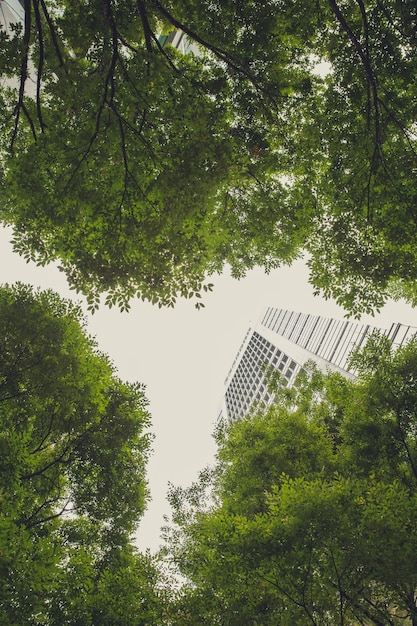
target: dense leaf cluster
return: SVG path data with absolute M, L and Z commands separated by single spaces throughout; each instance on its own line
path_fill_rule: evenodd
M 2 75 L 0 126 L 4 169 L 0 218 L 14 227 L 14 249 L 41 264 L 58 259 L 71 285 L 88 296 L 91 307 L 98 306 L 100 293 L 107 293 L 107 304 L 126 308 L 134 295 L 171 307 L 177 296 L 191 297 L 201 292 L 206 277 L 229 265 L 237 278 L 255 264 L 270 269 L 308 252 L 313 286 L 355 312 L 378 309 L 391 289 L 415 301 L 416 235 L 415 137 L 416 103 L 415 6 L 398 0 L 359 0 L 340 3 L 336 0 L 243 2 L 131 0 L 120 3 L 113 0 L 78 2 L 25 0 L 25 22 L 1 37 Z M 183 43 L 176 48 L 170 43 L 183 32 Z
M 158 602 L 155 589 L 156 571 L 151 560 L 136 553 L 129 541 L 144 510 L 147 497 L 145 466 L 149 445 L 149 435 L 145 432 L 150 422 L 141 385 L 124 383 L 118 379 L 107 357 L 99 353 L 93 340 L 86 334 L 80 308 L 50 292 L 35 292 L 30 288 L 19 284 L 14 287 L 2 287 L 0 293 L 0 622 L 9 626 L 31 624 L 50 626 L 85 624 L 135 626 L 153 623 Z
M 167 528 L 168 554 L 188 581 L 172 610 L 172 624 L 277 625 L 310 624 L 314 626 L 383 625 L 416 625 L 417 570 L 416 565 L 417 447 L 416 443 L 417 371 L 417 341 L 413 340 L 394 354 L 385 338 L 373 338 L 363 353 L 355 357 L 360 377 L 354 382 L 336 374 L 324 375 L 314 369 L 301 375 L 296 388 L 278 396 L 276 406 L 234 424 L 219 435 L 218 463 L 211 473 L 204 472 L 200 481 L 188 489 L 171 488 L 172 526 Z

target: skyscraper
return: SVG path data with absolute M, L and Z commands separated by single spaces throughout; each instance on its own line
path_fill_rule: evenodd
M 265 370 L 270 365 L 280 372 L 284 385 L 291 386 L 300 370 L 308 360 L 314 360 L 322 371 L 337 371 L 348 377 L 353 377 L 354 373 L 349 366 L 349 358 L 353 349 L 363 347 L 375 327 L 345 320 L 340 320 L 268 307 L 261 320 L 254 328 L 249 328 L 231 368 L 225 382 L 226 389 L 217 421 L 231 421 L 241 418 L 255 406 L 261 404 L 269 405 L 273 399 L 268 389 Z M 378 329 L 395 345 L 401 345 L 416 333 L 416 328 L 394 322 L 389 329 Z
M 2 0 L 0 3 L 0 30 L 9 31 L 12 25 L 10 24 L 23 23 L 24 19 L 24 8 L 23 3 L 19 0 Z

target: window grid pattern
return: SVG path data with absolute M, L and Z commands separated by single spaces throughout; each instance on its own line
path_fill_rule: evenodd
M 274 396 L 269 392 L 265 374 L 267 367 L 272 366 L 280 373 L 284 385 L 291 386 L 302 367 L 275 345 L 265 338 L 262 333 L 250 329 L 236 358 L 226 382 L 225 406 L 228 420 L 232 421 L 241 418 L 257 407 L 271 404 Z M 372 326 L 344 320 L 336 320 L 310 314 L 298 313 L 269 307 L 262 320 L 261 325 L 286 339 L 346 371 L 354 373 L 348 364 L 352 349 L 363 347 L 374 329 Z M 394 322 L 389 329 L 380 331 L 392 342 L 393 346 L 400 346 L 417 334 L 417 328 Z M 222 413 L 219 420 L 225 417 Z
M 365 345 L 367 340 L 373 331 L 374 327 L 353 322 L 325 318 L 309 314 L 305 314 L 269 307 L 262 321 L 262 325 L 318 356 L 347 371 L 352 371 L 348 364 L 350 354 L 354 348 L 359 348 Z M 403 344 L 416 334 L 417 328 L 397 323 L 393 323 L 390 329 L 381 331 L 391 342 L 395 347 Z
M 228 385 L 225 397 L 226 409 L 229 420 L 235 420 L 242 417 L 258 406 L 271 404 L 274 396 L 270 394 L 264 372 L 267 365 L 272 366 L 280 372 L 284 385 L 291 385 L 300 370 L 299 365 L 261 335 L 254 330 L 240 361 Z

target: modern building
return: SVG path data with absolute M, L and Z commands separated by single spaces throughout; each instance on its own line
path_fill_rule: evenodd
M 167 35 L 159 35 L 158 40 L 161 46 L 164 46 L 169 44 L 173 47 L 177 49 L 183 54 L 187 54 L 192 53 L 198 55 L 200 54 L 200 52 L 197 45 L 191 40 L 188 37 L 184 32 L 178 29 L 174 29 Z
M 324 371 L 337 371 L 348 377 L 355 377 L 349 363 L 349 358 L 353 349 L 364 346 L 375 327 L 345 320 L 339 320 L 269 307 L 254 328 L 249 328 L 224 384 L 226 389 L 217 421 L 233 421 L 242 417 L 258 404 L 268 405 L 272 403 L 273 397 L 268 389 L 266 370 L 271 366 L 281 373 L 283 385 L 291 386 L 300 370 L 308 360 L 312 360 Z M 394 322 L 389 329 L 378 329 L 396 346 L 402 345 L 417 332 L 417 328 Z
M 0 0 L 0 29 L 6 31 L 10 30 L 11 24 L 23 23 L 24 19 L 24 7 L 23 3 L 19 0 Z
M 20 24 L 23 26 L 25 13 L 23 4 L 23 0 L 0 0 L 0 32 L 12 33 L 13 25 Z M 7 77 L 3 75 L 0 79 L 0 86 L 5 87 L 6 86 L 13 89 L 18 90 L 20 85 L 20 77 Z M 29 77 L 27 83 L 27 88 L 32 94 L 36 94 L 36 84 Z

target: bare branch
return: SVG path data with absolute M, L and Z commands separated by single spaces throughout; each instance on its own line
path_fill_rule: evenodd
M 42 25 L 39 9 L 39 0 L 33 0 L 34 11 L 38 35 L 39 47 L 39 55 L 37 71 L 36 90 L 36 103 L 38 119 L 42 133 L 45 127 L 43 120 L 41 105 L 41 91 L 42 75 L 44 63 L 44 43 Z
M 124 126 L 130 130 L 146 147 L 149 151 L 150 155 L 155 163 L 160 162 L 152 147 L 152 144 L 143 137 L 142 132 L 143 124 L 140 125 L 139 130 L 134 126 L 120 114 L 116 107 L 112 106 L 111 105 L 111 109 L 117 118 L 123 122 Z M 146 111 L 144 111 L 145 116 Z M 144 124 L 144 117 L 143 122 Z
M 33 455 L 43 451 L 52 445 L 52 443 L 45 444 L 52 432 L 52 428 L 57 412 L 51 411 L 49 422 L 47 427 L 46 432 L 39 443 L 36 448 L 29 452 Z
M 40 475 L 44 474 L 47 470 L 56 465 L 68 465 L 72 460 L 71 455 L 67 458 L 65 458 L 70 451 L 75 441 L 71 440 L 65 447 L 61 454 L 41 468 L 35 471 L 28 474 L 23 475 L 19 478 L 22 480 L 29 480 Z
M 51 37 L 60 66 L 64 68 L 66 72 L 65 64 L 59 45 L 57 35 L 54 24 L 50 16 L 45 4 L 45 0 L 40 0 L 40 2 L 44 16 L 48 25 L 50 31 Z
M 145 8 L 145 4 L 143 0 L 137 0 L 137 4 L 142 23 L 143 27 L 147 51 L 151 54 L 153 52 L 152 43 L 153 33 L 150 27 Z M 148 74 L 149 72 L 149 63 L 148 65 Z
M 28 75 L 29 52 L 30 46 L 31 18 L 31 0 L 25 0 L 24 8 L 25 12 L 24 29 L 23 41 L 24 45 L 24 53 L 22 58 L 20 74 L 20 83 L 19 88 L 18 101 L 14 109 L 15 121 L 14 128 L 10 143 L 10 149 L 12 153 L 17 136 L 18 128 L 20 117 L 20 113 L 22 110 L 29 122 L 35 141 L 36 139 L 36 134 L 33 122 L 24 104 L 25 85 Z
M 33 528 L 33 527 L 47 522 L 62 516 L 63 514 L 75 511 L 76 510 L 75 506 L 69 509 L 67 508 L 70 503 L 70 499 L 67 500 L 63 507 L 57 512 L 50 515 L 46 517 L 35 521 L 29 524 L 27 521 L 26 526 L 28 528 Z M 46 504 L 52 504 L 56 501 L 51 501 Z M 39 513 L 42 507 L 35 513 Z M 29 520 L 35 516 L 33 514 Z

